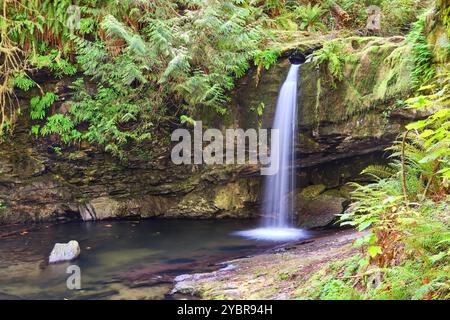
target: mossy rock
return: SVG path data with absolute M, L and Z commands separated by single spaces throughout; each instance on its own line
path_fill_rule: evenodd
M 299 194 L 300 198 L 305 199 L 313 199 L 317 197 L 326 190 L 327 187 L 326 186 L 322 184 L 317 184 L 319 185 L 312 185 L 305 188 L 301 190 Z

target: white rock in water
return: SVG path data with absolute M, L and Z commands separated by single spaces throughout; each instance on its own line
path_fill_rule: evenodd
M 72 260 L 76 258 L 80 255 L 80 247 L 77 241 L 73 240 L 72 240 L 67 243 L 56 243 L 49 257 L 49 263 L 55 263 L 64 261 L 68 261 Z

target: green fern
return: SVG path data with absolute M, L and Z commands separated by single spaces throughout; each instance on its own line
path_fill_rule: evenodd
M 299 21 L 300 30 L 313 31 L 311 32 L 322 30 L 326 28 L 325 24 L 320 20 L 325 11 L 322 8 L 319 4 L 312 6 L 310 2 L 305 6 L 299 6 L 293 13 L 295 19 Z
M 32 87 L 36 86 L 36 83 L 24 73 L 16 76 L 13 81 L 14 81 L 14 86 L 24 91 L 27 91 L 31 89 Z
M 126 41 L 128 45 L 128 50 L 140 54 L 146 54 L 146 46 L 144 42 L 140 36 L 134 33 L 129 30 L 120 22 L 112 15 L 107 15 L 102 22 L 101 27 L 106 30 L 107 34 L 112 37 L 117 37 L 122 39 Z
M 407 40 L 412 46 L 412 59 L 414 64 L 414 68 L 412 71 L 412 81 L 413 85 L 416 89 L 423 85 L 427 84 L 435 76 L 436 72 L 433 60 L 433 53 L 430 49 L 428 44 L 427 39 L 424 33 L 425 23 L 425 16 L 427 15 L 423 15 L 413 26 L 412 30 L 409 34 Z
M 47 93 L 41 97 L 37 96 L 32 98 L 30 102 L 30 108 L 31 106 L 30 115 L 31 119 L 35 120 L 39 119 L 40 120 L 44 119 L 44 118 L 49 107 L 57 100 L 57 96 L 53 93 L 49 92 Z
M 344 75 L 343 73 L 344 63 L 352 57 L 344 52 L 344 47 L 341 41 L 336 40 L 334 41 L 330 41 L 325 43 L 323 47 L 319 50 L 314 52 L 313 55 L 314 60 L 312 61 L 317 65 L 322 66 L 325 70 L 325 72 L 328 76 L 330 78 L 332 87 L 336 88 L 336 81 L 342 81 Z
M 399 169 L 393 166 L 383 165 L 370 165 L 361 172 L 361 174 L 366 174 L 372 177 L 373 177 L 377 180 L 386 179 L 395 176 Z

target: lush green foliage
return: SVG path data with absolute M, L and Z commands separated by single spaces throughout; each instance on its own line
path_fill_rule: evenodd
M 352 184 L 355 189 L 352 193 L 353 203 L 341 217 L 341 224 L 355 226 L 360 230 L 370 229 L 369 233 L 354 243 L 363 248 L 363 255 L 359 258 L 360 266 L 353 276 L 354 280 L 341 282 L 337 294 L 348 296 L 360 295 L 364 298 L 391 299 L 448 299 L 450 295 L 449 265 L 450 259 L 450 223 L 448 216 L 450 205 L 450 100 L 449 82 L 448 64 L 440 66 L 443 70 L 442 75 L 436 76 L 432 84 L 421 88 L 421 95 L 407 100 L 409 107 L 432 113 L 428 118 L 407 125 L 408 130 L 396 144 L 390 148 L 394 161 L 389 167 L 373 166 L 363 171 L 377 181 L 368 185 Z M 359 291 L 352 288 L 357 284 L 366 286 L 370 284 L 364 276 L 374 272 L 378 273 L 379 279 L 377 284 Z M 324 293 L 320 290 L 316 295 Z
M 395 222 L 397 229 L 401 236 L 396 242 L 398 246 L 394 260 L 390 264 L 381 266 L 370 262 L 368 256 L 373 255 L 372 259 L 381 255 L 378 249 L 367 250 L 360 254 L 354 254 L 347 258 L 332 262 L 313 275 L 297 292 L 298 298 L 321 299 L 426 299 L 450 299 L 449 263 L 450 259 L 449 251 L 450 233 L 448 226 L 448 212 L 450 208 L 450 199 L 437 203 L 428 200 L 412 210 L 399 209 Z M 363 242 L 374 242 L 374 236 L 369 234 L 355 243 L 358 247 Z M 390 220 L 391 224 L 395 220 Z
M 320 66 L 325 69 L 324 74 L 328 74 L 328 79 L 332 87 L 336 87 L 336 82 L 341 81 L 344 75 L 343 72 L 344 63 L 352 59 L 352 56 L 344 52 L 344 47 L 342 42 L 338 40 L 330 41 L 325 44 L 322 49 L 321 49 L 313 53 L 314 59 L 314 63 Z
M 323 30 L 326 28 L 325 24 L 320 20 L 324 14 L 324 10 L 321 6 L 317 4 L 313 6 L 309 3 L 305 6 L 298 6 L 293 12 L 294 19 L 299 21 L 299 26 L 300 30 L 313 31 Z
M 412 31 L 408 36 L 408 40 L 412 46 L 412 57 L 414 64 L 414 69 L 412 73 L 413 79 L 413 84 L 416 88 L 423 84 L 428 82 L 432 79 L 435 74 L 435 66 L 433 62 L 433 54 L 429 47 L 424 29 L 425 27 L 425 14 L 414 24 Z
M 226 113 L 229 96 L 236 79 L 244 75 L 253 64 L 258 68 L 257 76 L 276 62 L 282 51 L 282 42 L 296 37 L 300 29 L 309 32 L 326 32 L 342 26 L 335 21 L 340 18 L 332 11 L 332 1 L 291 1 L 277 0 L 265 1 L 243 0 L 210 1 L 162 0 L 153 1 L 83 0 L 76 1 L 60 0 L 56 1 L 2 0 L 5 8 L 0 16 L 2 28 L 1 55 L 7 55 L 13 59 L 2 59 L 3 81 L 0 103 L 2 111 L 0 133 L 11 132 L 20 109 L 14 90 L 30 90 L 37 86 L 39 95 L 33 102 L 44 100 L 46 94 L 33 79 L 34 71 L 43 71 L 55 77 L 82 75 L 84 81 L 76 80 L 73 85 L 75 94 L 71 102 L 66 102 L 61 115 L 60 100 L 55 100 L 54 106 L 32 104 L 30 114 L 34 122 L 32 130 L 33 134 L 58 136 L 66 143 L 87 140 L 123 158 L 126 148 L 152 140 L 158 130 L 195 118 L 206 108 L 211 108 L 222 115 Z M 343 77 L 342 65 L 346 58 L 338 41 L 332 41 L 317 55 L 317 60 L 328 69 L 332 86 Z M 373 2 L 340 0 L 335 2 L 361 23 L 366 19 L 364 8 Z M 393 14 L 385 10 L 385 15 L 395 23 L 402 24 L 414 18 L 408 14 Z M 407 13 L 418 7 L 415 0 L 395 0 Z M 78 6 L 80 15 L 79 25 L 74 19 L 77 12 L 72 4 Z M 350 19 L 342 22 L 344 27 L 355 28 Z M 387 6 L 387 1 L 377 1 L 378 6 Z
M 412 50 L 415 68 L 413 74 L 415 85 L 419 88 L 416 97 L 406 100 L 407 107 L 429 115 L 427 118 L 412 123 L 406 126 L 407 130 L 389 150 L 393 161 L 389 166 L 371 166 L 362 173 L 373 178 L 374 182 L 367 185 L 353 184 L 352 197 L 354 201 L 341 217 L 341 224 L 355 226 L 360 230 L 369 230 L 367 235 L 357 240 L 354 244 L 362 248 L 362 253 L 347 259 L 326 276 L 318 274 L 311 279 L 311 287 L 304 293 L 317 297 L 329 297 L 325 284 L 333 285 L 333 297 L 347 298 L 384 299 L 450 299 L 449 263 L 450 259 L 450 222 L 448 218 L 450 207 L 450 93 L 449 89 L 450 77 L 448 60 L 437 59 L 429 47 L 425 30 L 425 15 L 414 26 L 408 37 Z M 337 283 L 333 277 L 344 272 L 345 263 L 356 263 L 357 267 Z M 440 63 L 437 69 L 436 62 Z M 436 74 L 438 68 L 440 73 Z
M 46 96 L 35 98 L 32 102 L 31 119 L 42 121 L 33 127 L 33 133 L 58 134 L 66 142 L 81 138 L 100 145 L 117 155 L 122 156 L 121 148 L 129 142 L 139 143 L 151 137 L 150 128 L 154 125 L 184 114 L 194 114 L 200 108 L 212 108 L 222 115 L 226 112 L 227 92 L 233 88 L 235 79 L 242 76 L 250 66 L 253 58 L 257 64 L 267 68 L 276 61 L 278 55 L 273 51 L 259 50 L 262 41 L 261 24 L 256 19 L 265 13 L 259 8 L 243 1 L 158 1 L 154 2 L 114 1 L 81 1 L 77 3 L 81 10 L 80 28 L 71 35 L 65 23 L 69 17 L 67 11 L 72 1 L 43 2 L 11 1 L 17 4 L 4 12 L 2 23 L 8 26 L 7 33 L 11 43 L 18 43 L 28 54 L 27 64 L 37 69 L 44 69 L 59 77 L 63 75 L 73 75 L 77 70 L 65 54 L 75 51 L 77 67 L 89 81 L 90 89 L 80 80 L 74 83 L 75 94 L 74 103 L 67 114 L 50 114 Z M 20 74 L 15 81 L 16 88 L 27 90 L 33 86 L 32 80 L 26 78 L 27 69 L 18 65 L 14 70 L 14 74 Z M 40 12 L 35 20 L 31 18 L 34 12 Z M 82 124 L 88 129 L 75 129 Z
M 57 100 L 57 96 L 51 92 L 47 93 L 41 97 L 37 96 L 32 98 L 30 102 L 31 110 L 31 114 L 30 112 L 31 119 L 42 119 L 46 116 L 46 112 L 49 107 Z
M 422 88 L 421 92 L 428 92 L 428 94 L 424 94 L 408 100 L 409 106 L 414 109 L 431 111 L 432 115 L 427 118 L 408 125 L 407 129 L 414 132 L 413 143 L 420 146 L 422 152 L 412 151 L 409 157 L 412 160 L 409 166 L 413 167 L 426 178 L 428 187 L 424 192 L 423 196 L 426 196 L 429 190 L 436 193 L 443 192 L 443 188 L 448 188 L 450 185 L 450 77 L 448 73 L 448 69 L 444 69 L 444 73 L 443 77 L 438 77 L 438 81 L 431 85 Z
M 418 14 L 425 8 L 429 6 L 430 1 L 410 0 L 337 0 L 336 2 L 349 14 L 348 25 L 354 28 L 364 29 L 367 21 L 367 7 L 371 5 L 375 5 L 379 7 L 381 11 L 381 24 L 382 34 L 387 35 L 398 34 L 410 29 L 411 24 L 415 21 Z

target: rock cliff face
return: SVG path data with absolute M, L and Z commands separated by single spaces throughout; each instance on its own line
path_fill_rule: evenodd
M 343 67 L 343 81 L 336 81 L 334 89 L 325 71 L 310 63 L 304 64 L 301 69 L 301 81 L 299 85 L 299 133 L 297 150 L 300 167 L 309 167 L 335 160 L 383 150 L 401 130 L 402 120 L 389 118 L 389 111 L 394 107 L 397 99 L 407 97 L 411 93 L 410 78 L 411 64 L 408 58 L 409 50 L 402 37 L 382 38 L 368 37 L 362 38 L 354 37 L 343 40 L 345 54 L 348 58 Z M 249 74 L 242 81 L 235 96 L 236 114 L 243 113 L 241 117 L 246 120 L 238 124 L 244 128 L 257 126 L 258 120 L 262 122 L 263 127 L 270 128 L 274 115 L 278 90 L 288 71 L 289 60 L 285 59 L 269 70 L 262 73 L 258 82 L 255 79 L 255 74 Z M 258 119 L 255 115 L 249 115 L 252 109 L 262 103 L 265 107 L 262 119 Z
M 195 217 L 204 218 L 249 217 L 258 213 L 252 209 L 259 199 L 259 178 L 249 177 L 244 168 L 214 167 L 176 166 L 170 163 L 170 158 L 159 159 L 159 163 L 139 161 L 122 165 L 108 155 L 87 149 L 66 154 L 49 153 L 28 141 L 25 132 L 0 150 L 0 198 L 3 205 L 0 211 L 0 220 L 2 224 L 37 221 L 52 221 L 72 219 L 82 219 L 86 220 L 129 217 Z M 25 140 L 18 141 L 21 136 Z
M 190 165 L 176 166 L 170 162 L 170 152 L 152 161 L 132 160 L 125 165 L 107 155 L 87 146 L 59 154 L 54 152 L 48 144 L 34 140 L 29 134 L 30 127 L 24 118 L 19 124 L 14 137 L 0 145 L 0 224 L 24 222 L 78 219 L 88 220 L 127 217 L 189 217 L 200 218 L 253 217 L 259 214 L 261 180 L 258 167 L 248 166 L 200 166 Z M 300 107 L 298 143 L 295 150 L 298 156 L 298 192 L 312 185 L 324 184 L 321 192 L 299 204 L 299 223 L 310 228 L 327 225 L 345 204 L 348 193 L 342 186 L 345 182 L 355 179 L 362 168 L 381 159 L 380 153 L 402 129 L 402 119 L 389 117 L 389 111 L 397 99 L 408 95 L 410 66 L 407 58 L 408 50 L 400 38 L 354 38 L 346 39 L 346 50 L 354 57 L 344 65 L 344 80 L 336 83 L 336 88 L 332 88 L 323 70 L 310 63 L 302 66 L 299 96 Z M 288 59 L 281 59 L 279 63 L 261 74 L 257 82 L 255 78 L 256 72 L 251 72 L 239 81 L 228 116 L 220 118 L 205 110 L 200 116 L 206 126 L 220 128 L 270 128 L 273 118 L 278 90 L 288 71 Z M 265 108 L 261 117 L 252 110 L 262 103 Z

